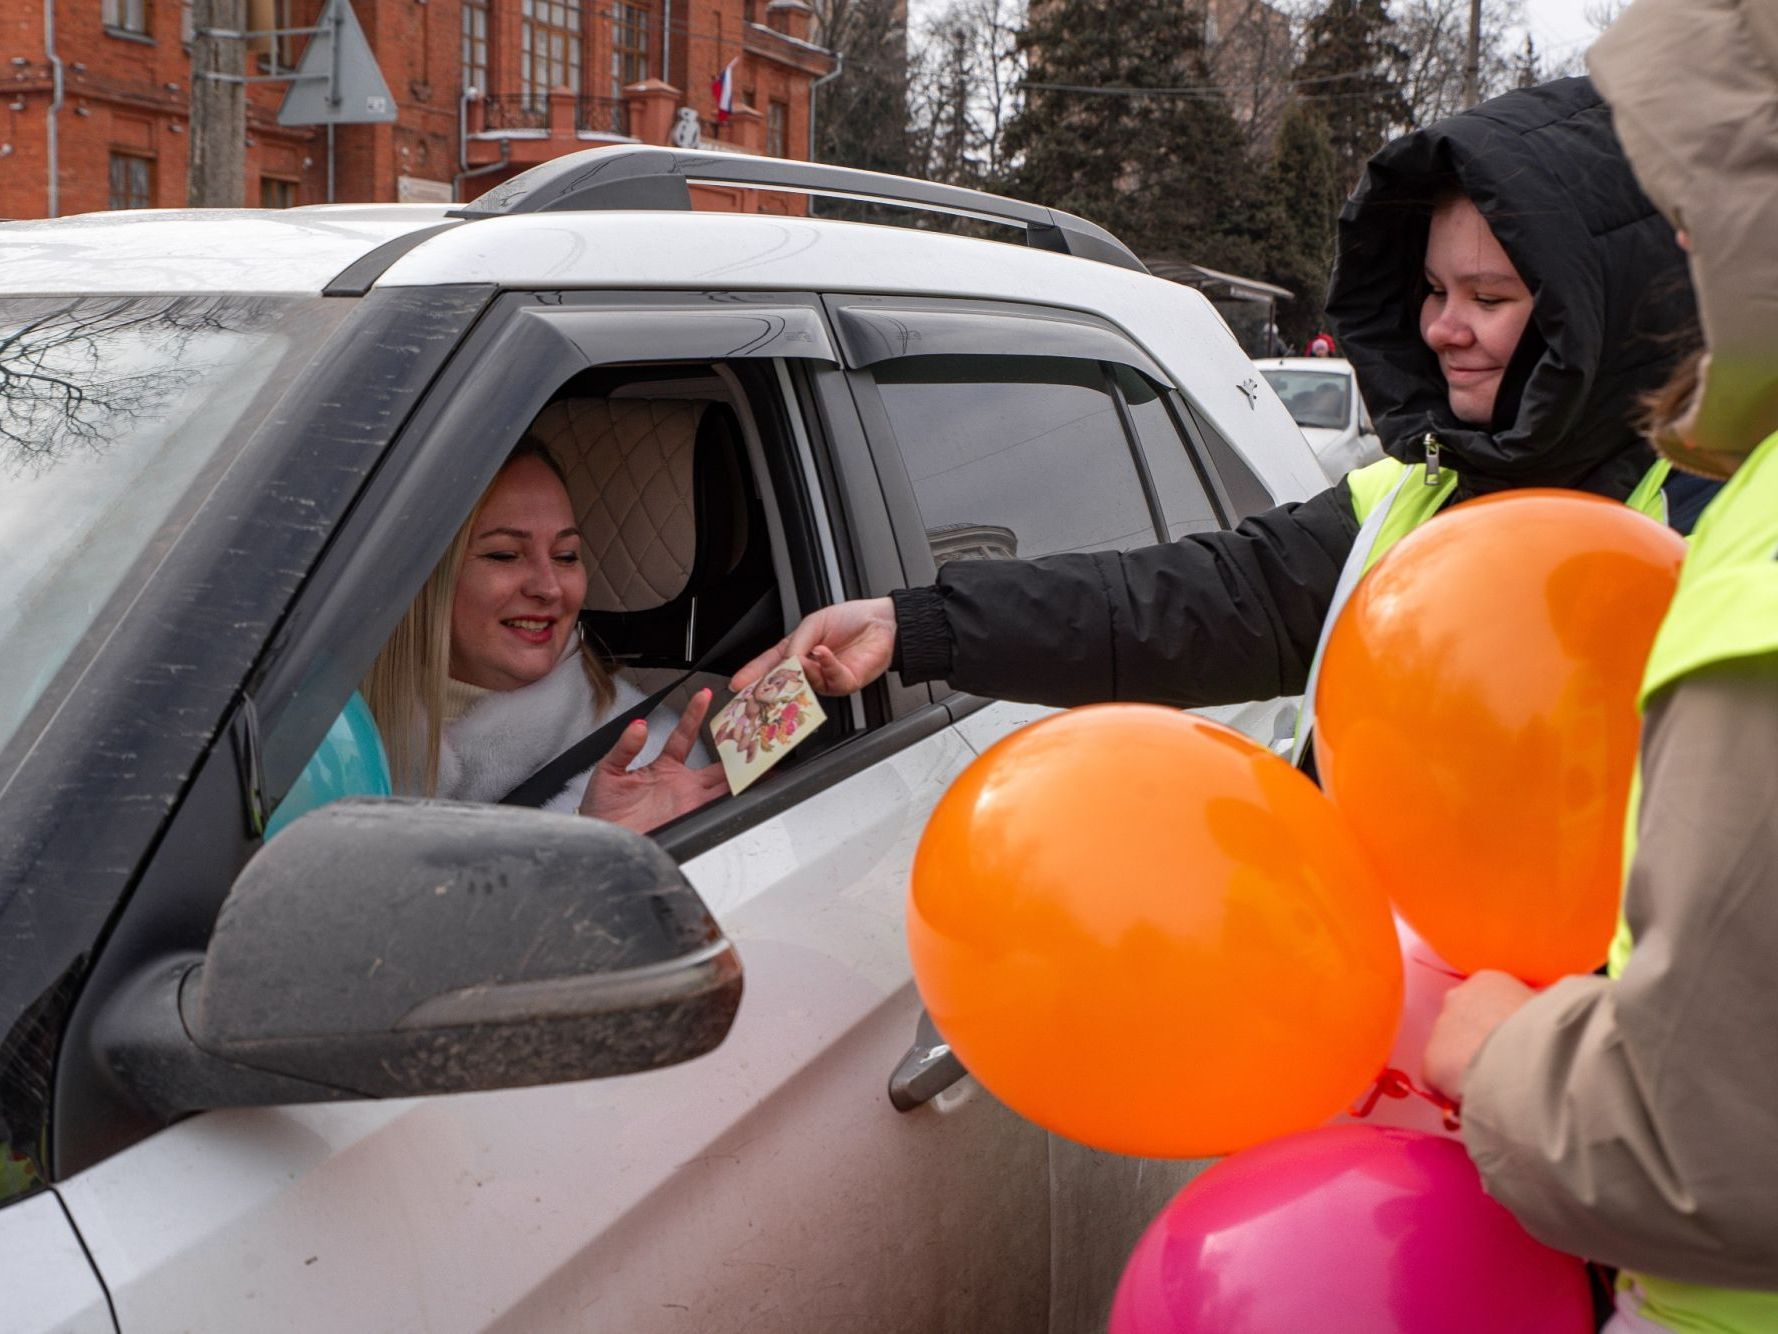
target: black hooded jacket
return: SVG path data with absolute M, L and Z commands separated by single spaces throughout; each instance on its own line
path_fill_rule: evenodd
M 1665 382 L 1696 320 L 1684 258 L 1669 227 L 1639 189 L 1611 130 L 1608 111 L 1584 78 L 1513 92 L 1391 143 L 1375 156 L 1339 220 L 1339 251 L 1327 309 L 1388 453 L 1407 463 L 1422 462 L 1429 435 L 1461 478 L 1456 498 L 1523 486 L 1564 486 L 1625 499 L 1654 460 L 1632 425 L 1637 399 Z M 896 592 L 897 660 L 904 681 L 944 679 L 960 690 L 1060 706 L 1119 699 L 1193 706 L 1239 702 L 1301 692 L 1339 574 L 1359 529 L 1345 481 L 1305 502 L 1284 505 L 1228 530 L 1132 551 L 1058 555 L 1029 561 L 951 561 L 933 587 Z M 1454 188 L 1473 199 L 1533 294 L 1533 316 L 1501 386 L 1488 430 L 1463 424 L 1451 413 L 1436 358 L 1419 335 L 1425 245 L 1432 203 Z

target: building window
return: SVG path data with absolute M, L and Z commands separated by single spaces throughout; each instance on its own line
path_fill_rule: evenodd
M 294 70 L 305 39 L 288 31 L 298 27 L 293 0 L 248 0 L 248 30 L 262 35 L 249 38 L 249 49 L 256 57 L 258 72 L 262 74 L 276 74 Z
M 577 0 L 523 0 L 522 15 L 521 79 L 527 106 L 534 110 L 547 110 L 549 94 L 557 88 L 564 88 L 577 97 L 581 89 L 581 11 Z
M 298 182 L 292 179 L 261 175 L 260 180 L 260 204 L 261 208 L 281 209 L 294 207 L 297 203 Z
M 147 36 L 149 17 L 148 0 L 102 0 L 102 23 L 107 29 L 139 36 Z
M 489 92 L 488 75 L 488 6 L 486 0 L 465 0 L 461 6 L 462 70 L 464 87 L 485 95 Z
M 129 153 L 112 151 L 109 160 L 109 190 L 108 207 L 112 209 L 140 209 L 153 207 L 154 162 L 152 158 Z
M 618 1 L 613 12 L 611 72 L 612 79 L 611 96 L 621 97 L 626 86 L 648 78 L 648 11 L 644 6 Z
M 787 140 L 788 105 L 785 101 L 774 99 L 768 103 L 766 123 L 766 155 L 781 158 L 786 156 Z

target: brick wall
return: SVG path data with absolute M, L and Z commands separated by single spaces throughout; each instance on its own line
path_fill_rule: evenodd
M 180 0 L 115 0 L 121 13 L 139 5 L 144 33 L 132 34 L 104 26 L 101 0 L 56 0 L 56 46 L 65 70 L 65 101 L 57 117 L 59 213 L 105 210 L 113 202 L 113 158 L 123 158 L 119 183 L 127 192 L 145 184 L 153 207 L 185 206 L 190 66 Z M 474 166 L 500 161 L 499 134 L 487 131 L 481 106 L 467 108 L 473 142 L 460 142 L 462 0 L 355 0 L 354 6 L 399 111 L 394 124 L 337 126 L 333 135 L 334 197 L 342 202 L 448 197 L 465 155 Z M 715 120 L 711 79 L 736 57 L 736 89 L 758 98 L 757 117 L 742 114 L 714 134 L 746 151 L 762 151 L 771 101 L 784 105 L 786 156 L 807 157 L 808 85 L 831 67 L 830 57 L 806 45 L 807 20 L 800 0 L 673 0 L 668 68 L 671 99 Z M 48 207 L 46 123 L 52 83 L 44 45 L 42 0 L 0 1 L 0 217 L 43 217 Z M 319 127 L 280 128 L 275 116 L 285 84 L 250 86 L 245 203 L 325 203 L 328 189 L 328 135 Z M 507 143 L 510 170 L 485 172 L 461 184 L 469 198 L 533 161 L 610 142 L 610 107 L 564 98 L 555 128 Z M 489 91 L 497 98 L 522 94 L 522 0 L 489 0 Z M 613 0 L 581 0 L 581 99 L 611 96 Z M 255 27 L 279 22 L 300 27 L 315 22 L 322 0 L 252 0 Z M 647 73 L 661 79 L 661 0 L 646 0 Z

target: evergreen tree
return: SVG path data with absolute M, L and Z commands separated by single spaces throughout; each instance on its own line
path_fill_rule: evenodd
M 937 36 L 933 51 L 926 53 L 933 64 L 923 87 L 924 115 L 916 117 L 914 155 L 916 167 L 922 160 L 926 164 L 921 174 L 935 181 L 972 186 L 979 183 L 979 166 L 983 136 L 972 109 L 979 82 L 976 69 L 978 54 L 971 43 L 969 31 L 959 23 Z
M 1412 124 L 1412 113 L 1403 93 L 1401 79 L 1408 54 L 1397 39 L 1396 26 L 1384 0 L 1328 0 L 1323 9 L 1308 21 L 1304 51 L 1297 70 L 1297 91 L 1325 120 L 1339 168 L 1342 190 L 1356 186 L 1366 160 L 1389 139 Z
M 1027 62 L 1020 109 L 1007 130 L 1006 147 L 1013 166 L 1004 187 L 1012 194 L 1079 214 L 1107 227 L 1141 256 L 1179 258 L 1250 274 L 1264 261 L 1267 230 L 1259 179 L 1250 162 L 1244 135 L 1208 76 L 1201 21 L 1178 0 L 1045 0 L 1034 4 L 1019 44 Z
M 1298 101 L 1288 109 L 1279 130 L 1270 171 L 1270 195 L 1282 205 L 1277 209 L 1267 278 L 1293 291 L 1293 299 L 1281 303 L 1277 314 L 1280 336 L 1291 348 L 1299 348 L 1325 324 L 1324 300 L 1333 262 L 1336 218 L 1346 196 L 1340 181 L 1340 166 L 1333 149 L 1326 122 L 1315 108 Z
M 1531 33 L 1526 33 L 1522 50 L 1516 64 L 1514 79 L 1514 86 L 1520 88 L 1534 87 L 1546 80 L 1542 70 L 1542 61 L 1537 51 Z

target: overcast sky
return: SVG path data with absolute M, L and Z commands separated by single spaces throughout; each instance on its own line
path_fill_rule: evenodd
M 1561 57 L 1583 50 L 1597 34 L 1585 16 L 1587 0 L 1524 0 L 1526 24 L 1540 49 L 1548 56 Z

